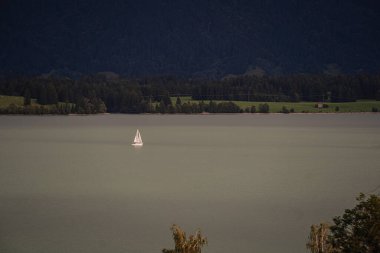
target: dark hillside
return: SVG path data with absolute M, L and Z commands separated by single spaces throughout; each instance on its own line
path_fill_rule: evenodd
M 362 71 L 374 72 L 380 70 L 380 10 L 378 1 L 369 1 L 349 0 L 345 1 L 273 0 L 261 1 L 235 0 L 192 0 L 131 1 L 125 0 L 95 1 L 84 0 L 50 1 L 3 0 L 0 4 L 0 71 L 6 73 L 39 74 L 62 70 L 90 74 L 102 71 L 111 71 L 130 76 L 173 74 L 183 76 L 195 75 L 199 76 L 220 77 L 230 74 L 241 74 L 258 66 L 270 74 L 280 74 L 330 71 L 356 73 Z

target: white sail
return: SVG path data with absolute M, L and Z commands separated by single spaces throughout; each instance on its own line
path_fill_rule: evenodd
M 137 130 L 134 140 L 134 143 L 140 142 L 139 134 L 139 130 Z
M 134 140 L 134 143 L 131 145 L 138 146 L 142 146 L 143 144 L 142 140 L 141 135 L 138 129 L 137 130 Z

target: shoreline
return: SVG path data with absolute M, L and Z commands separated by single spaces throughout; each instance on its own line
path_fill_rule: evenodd
M 166 114 L 158 113 L 140 113 L 136 114 L 130 113 L 108 113 L 86 114 L 72 114 L 74 113 L 68 114 L 0 114 L 0 116 L 89 116 L 112 115 L 158 115 L 162 116 L 169 115 L 186 115 L 190 116 L 195 115 L 209 116 L 216 115 L 293 115 L 291 114 L 298 115 L 323 115 L 356 114 L 380 114 L 380 112 L 305 112 L 283 113 L 279 112 L 261 113 L 245 113 L 247 112 L 239 113 L 212 113 L 204 112 L 202 113 L 164 113 Z

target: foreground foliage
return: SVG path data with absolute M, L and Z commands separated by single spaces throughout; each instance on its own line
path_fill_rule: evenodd
M 344 215 L 333 218 L 334 224 L 331 228 L 331 236 L 330 240 L 335 250 L 334 252 L 353 253 L 376 253 L 380 252 L 380 199 L 378 196 L 374 195 L 367 197 L 363 194 L 359 194 L 361 195 L 356 199 L 360 202 L 352 209 L 346 209 Z
M 338 216 L 333 219 L 334 224 L 330 226 L 326 224 L 316 225 L 312 225 L 307 248 L 313 253 L 380 253 L 380 197 L 376 195 L 367 196 L 361 193 L 357 199 L 359 203 L 352 209 L 346 209 L 342 216 Z
M 171 228 L 175 245 L 175 248 L 171 250 L 167 249 L 163 249 L 162 252 L 165 253 L 201 253 L 201 250 L 203 246 L 207 244 L 207 238 L 202 236 L 200 230 L 197 230 L 195 234 L 191 235 L 187 238 L 185 232 L 178 226 L 174 224 Z
M 332 252 L 332 246 L 330 242 L 329 243 L 328 238 L 330 235 L 330 228 L 329 224 L 325 223 L 321 223 L 320 225 L 312 225 L 309 237 L 309 240 L 306 246 L 313 253 L 328 252 Z

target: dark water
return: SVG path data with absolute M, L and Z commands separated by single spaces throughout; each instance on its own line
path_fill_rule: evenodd
M 359 192 L 370 192 L 380 185 L 380 114 L 305 115 L 287 115 L 110 115 L 90 116 L 0 117 L 0 253 L 59 253 L 63 252 L 78 253 L 161 252 L 162 248 L 173 247 L 169 227 L 176 222 L 189 233 L 200 227 L 210 241 L 204 252 L 223 253 L 240 252 L 297 253 L 306 252 L 305 246 L 310 224 L 331 220 L 333 216 L 342 214 L 344 209 L 352 207 Z M 131 147 L 136 128 L 140 129 L 144 143 L 142 148 Z

